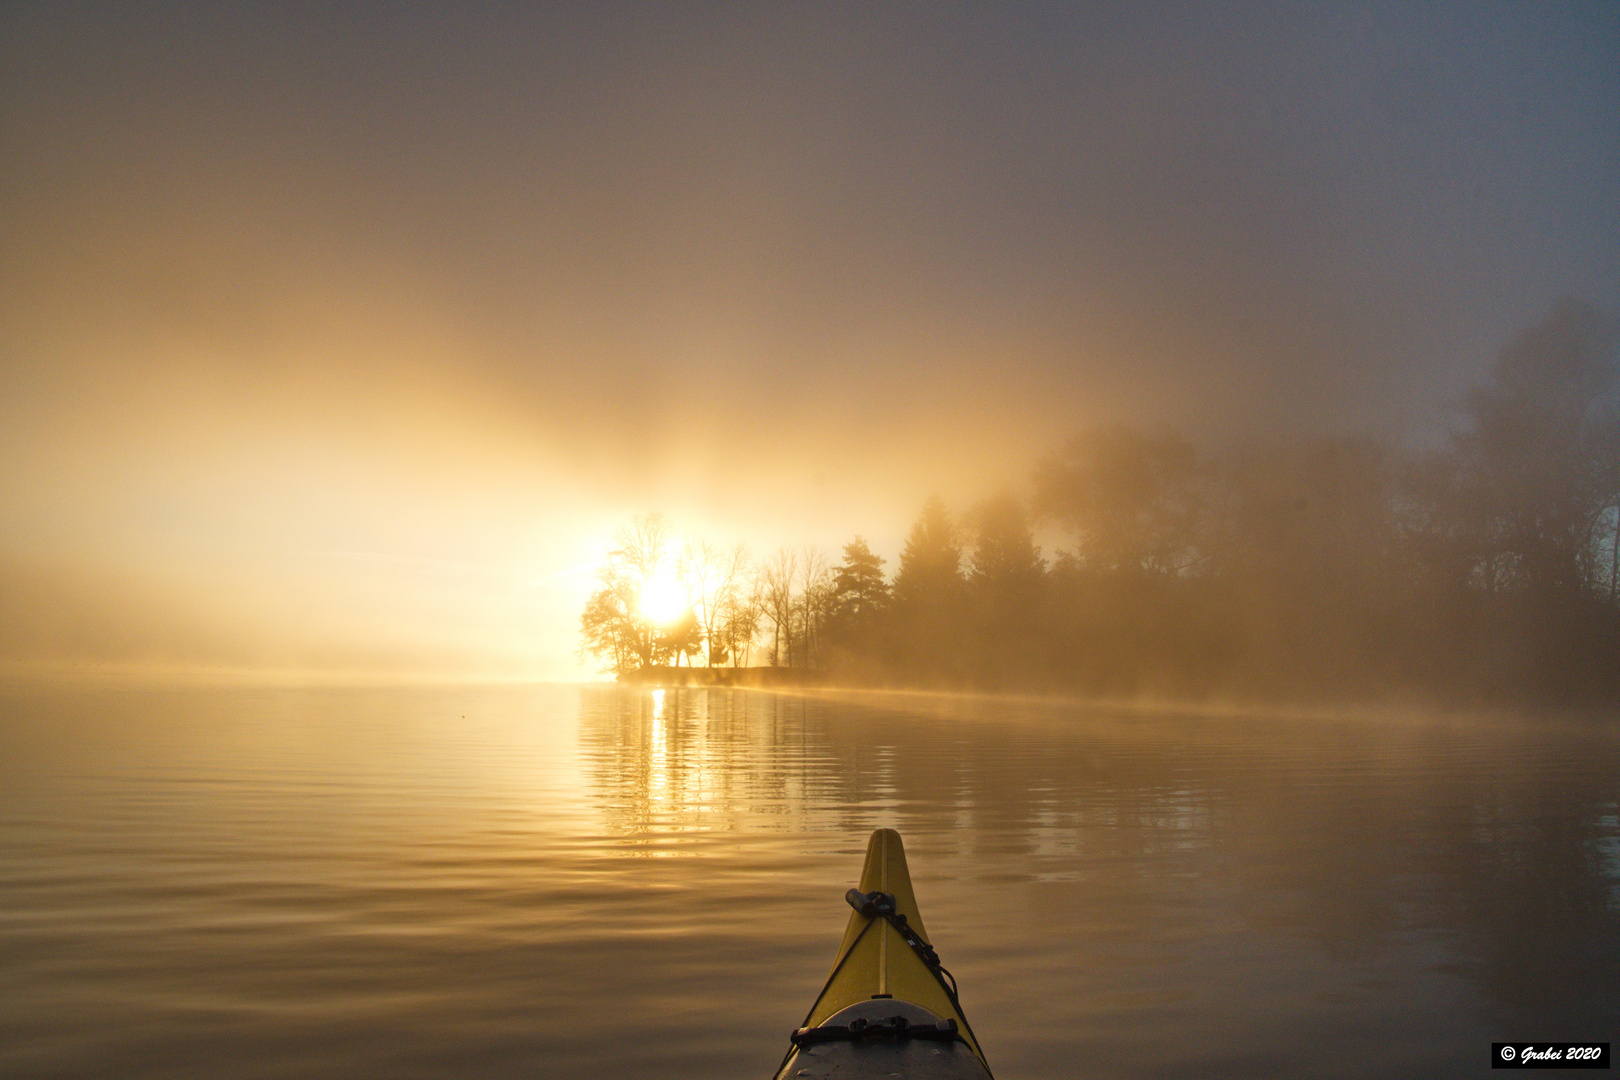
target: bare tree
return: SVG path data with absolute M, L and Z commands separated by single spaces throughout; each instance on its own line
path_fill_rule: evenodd
M 579 656 L 596 655 L 606 662 L 605 670 L 622 674 L 652 662 L 653 639 L 644 632 L 645 628 L 636 608 L 636 597 L 631 583 L 621 575 L 604 575 L 603 585 L 590 597 L 581 616 L 581 642 Z
M 730 661 L 733 668 L 742 666 L 753 643 L 761 613 L 761 605 L 748 572 L 750 563 L 746 545 L 738 543 L 728 552 L 721 552 L 717 564 L 716 582 L 713 594 L 710 635 L 710 663 Z
M 630 524 L 622 526 L 615 532 L 614 541 L 615 547 L 608 553 L 609 565 L 633 578 L 642 585 L 652 581 L 671 560 L 671 548 L 675 535 L 673 526 L 662 513 L 654 512 L 636 516 Z
M 814 665 L 820 633 L 831 601 L 831 571 L 827 555 L 818 545 L 805 544 L 799 553 L 798 570 L 799 595 L 797 599 L 796 616 L 801 666 L 808 668 Z
M 689 538 L 683 545 L 678 561 L 679 573 L 693 605 L 706 666 L 712 666 L 715 629 L 726 554 L 722 549 L 708 540 L 694 541 Z
M 674 531 L 667 519 L 660 513 L 642 514 L 615 532 L 614 543 L 598 576 L 602 586 L 591 596 L 581 617 L 582 652 L 601 656 L 615 672 L 622 672 L 661 663 L 670 652 L 670 644 L 641 609 L 641 594 L 669 563 Z
M 798 555 L 791 549 L 783 546 L 759 569 L 757 580 L 763 613 L 772 625 L 772 666 L 781 666 L 785 643 L 790 665 L 793 646 L 795 606 L 793 600 L 793 590 L 798 567 Z

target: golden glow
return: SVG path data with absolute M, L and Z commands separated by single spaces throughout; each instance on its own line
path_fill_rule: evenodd
M 640 594 L 640 605 L 643 614 L 654 623 L 663 626 L 673 624 L 687 612 L 689 606 L 686 591 L 680 582 L 671 575 L 659 574 L 650 579 L 642 588 Z

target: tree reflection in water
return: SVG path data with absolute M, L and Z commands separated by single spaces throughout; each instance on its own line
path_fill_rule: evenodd
M 605 689 L 583 703 L 581 751 L 608 830 L 627 853 L 715 852 L 691 845 L 695 833 L 715 844 L 773 833 L 778 855 L 827 872 L 836 886 L 857 867 L 843 856 L 872 826 L 893 825 L 905 834 L 926 904 L 941 905 L 979 976 L 968 984 L 983 1013 L 1033 1035 L 1044 1024 L 1083 1030 L 1082 1002 L 1125 1024 L 1228 1022 L 1286 1039 L 1289 1023 L 1361 1024 L 1424 1060 L 1426 1032 L 1401 1029 L 1433 1010 L 1462 1010 L 1469 1030 L 1601 1033 L 1620 997 L 1620 755 L 1612 726 L 1545 720 L 1180 715 L 987 698 L 919 695 L 798 695 L 692 688 L 649 692 Z

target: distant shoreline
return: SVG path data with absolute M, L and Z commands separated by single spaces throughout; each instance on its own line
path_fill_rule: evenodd
M 826 673 L 813 669 L 781 667 L 695 667 L 651 666 L 617 675 L 620 684 L 643 686 L 726 686 L 749 687 L 816 687 L 827 683 Z

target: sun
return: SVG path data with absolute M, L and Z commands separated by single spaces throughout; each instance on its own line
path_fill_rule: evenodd
M 639 601 L 642 614 L 656 625 L 667 625 L 673 623 L 686 613 L 688 606 L 686 591 L 675 578 L 660 574 L 647 581 L 640 591 Z

